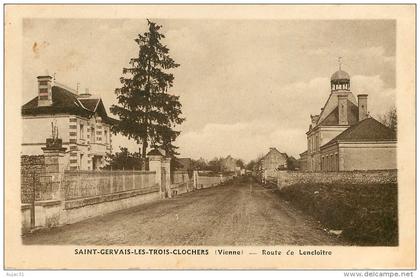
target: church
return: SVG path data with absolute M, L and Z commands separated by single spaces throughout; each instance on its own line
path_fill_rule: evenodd
M 370 116 L 368 112 L 368 94 L 360 94 L 355 97 L 350 88 L 350 75 L 341 69 L 341 64 L 338 70 L 330 78 L 331 92 L 319 115 L 311 115 L 311 121 L 307 134 L 307 150 L 300 154 L 300 170 L 305 171 L 340 171 L 396 169 L 397 136 L 395 132 Z

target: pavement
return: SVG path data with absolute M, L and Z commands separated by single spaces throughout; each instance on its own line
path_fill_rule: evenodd
M 263 245 L 346 245 L 336 236 L 326 233 L 317 221 L 301 212 L 279 196 L 279 192 L 275 188 L 258 184 L 250 177 L 244 177 L 228 182 L 227 184 L 179 195 L 171 199 L 160 200 L 128 209 L 93 218 L 77 223 L 54 228 L 36 231 L 22 237 L 23 244 L 64 245 L 236 245 L 248 246 Z

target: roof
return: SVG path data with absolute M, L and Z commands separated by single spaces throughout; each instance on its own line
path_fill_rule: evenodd
M 96 108 L 100 100 L 101 99 L 91 99 L 87 98 L 85 99 L 79 99 L 79 100 L 83 105 L 86 108 L 92 111 L 94 111 Z
M 301 153 L 300 152 L 300 156 L 302 156 L 307 155 L 308 151 L 307 150 Z
M 163 156 L 163 154 L 157 149 L 153 149 L 147 153 L 148 157 L 150 155 L 156 155 Z
M 57 86 L 52 86 L 52 105 L 48 106 L 38 106 L 38 95 L 31 100 L 22 106 L 21 111 L 22 115 L 41 115 L 50 114 L 65 113 L 87 117 L 93 116 L 96 112 L 99 114 L 104 122 L 111 124 L 115 123 L 118 120 L 108 117 L 102 101 L 100 98 L 92 99 L 79 99 L 77 94 L 75 94 L 61 87 Z
M 287 159 L 288 155 L 285 153 L 283 153 L 277 150 L 277 148 L 273 147 L 271 147 L 268 153 L 261 158 L 258 162 L 262 161 L 263 160 L 269 155 L 273 153 L 276 153 L 286 157 Z
M 192 167 L 192 162 L 191 158 L 175 158 L 174 161 L 175 165 L 176 163 L 176 168 L 181 169 L 190 170 Z
M 346 72 L 340 69 L 341 70 L 336 71 L 331 77 L 331 81 L 334 80 L 350 80 L 350 75 Z
M 350 127 L 328 142 L 321 147 L 322 148 L 337 142 L 356 142 L 379 141 L 396 141 L 396 133 L 391 129 L 387 127 L 373 118 L 367 118 L 354 125 Z
M 348 125 L 353 125 L 357 123 L 358 123 L 358 107 L 352 102 L 348 100 L 347 101 L 347 115 Z M 334 126 L 339 125 L 339 116 L 338 105 L 327 117 L 318 124 L 320 126 Z

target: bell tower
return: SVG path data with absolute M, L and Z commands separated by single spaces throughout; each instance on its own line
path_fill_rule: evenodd
M 331 92 L 344 91 L 350 91 L 350 75 L 346 72 L 342 70 L 342 57 L 339 57 L 338 60 L 339 70 L 334 73 L 331 77 Z

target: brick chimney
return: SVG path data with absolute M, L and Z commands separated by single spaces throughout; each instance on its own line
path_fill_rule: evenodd
M 347 101 L 348 95 L 346 94 L 339 94 L 338 97 L 338 124 L 341 125 L 348 125 L 347 110 Z
M 368 115 L 367 110 L 367 101 L 368 95 L 366 94 L 359 94 L 358 97 L 358 113 L 359 121 L 361 121 L 367 118 Z
M 38 81 L 38 106 L 48 106 L 52 105 L 52 77 L 48 75 L 43 75 L 45 76 L 39 76 L 37 77 Z

